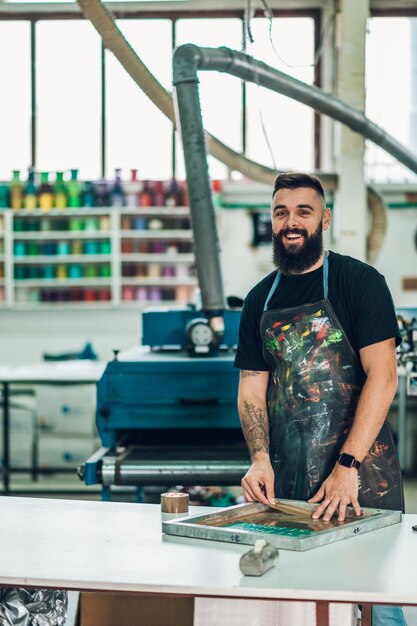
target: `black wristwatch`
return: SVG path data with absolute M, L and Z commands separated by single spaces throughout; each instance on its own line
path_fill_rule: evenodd
M 339 456 L 338 459 L 338 463 L 343 466 L 349 468 L 353 467 L 359 470 L 361 463 L 360 461 L 359 461 L 353 456 L 347 453 L 342 452 Z

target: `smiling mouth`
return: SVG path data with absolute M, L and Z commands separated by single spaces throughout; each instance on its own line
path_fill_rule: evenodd
M 283 237 L 288 241 L 293 242 L 295 242 L 304 238 L 302 234 L 298 234 L 292 233 L 291 234 L 287 234 Z

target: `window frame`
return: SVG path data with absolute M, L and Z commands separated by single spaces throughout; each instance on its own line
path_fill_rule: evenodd
M 37 123 L 36 110 L 37 106 L 36 89 L 36 26 L 38 22 L 46 20 L 77 20 L 86 19 L 76 5 L 71 11 L 65 6 L 58 9 L 56 3 L 50 11 L 45 10 L 45 5 L 38 6 L 34 5 L 29 11 L 26 4 L 23 11 L 15 9 L 16 5 L 12 6 L 3 5 L 0 9 L 0 21 L 26 21 L 30 22 L 31 114 L 30 142 L 31 168 L 37 169 Z M 176 22 L 180 19 L 195 19 L 238 18 L 242 23 L 242 40 L 244 31 L 244 10 L 183 10 L 167 11 L 151 9 L 147 10 L 124 6 L 123 10 L 119 10 L 112 5 L 112 11 L 116 19 L 167 19 L 171 21 L 172 27 L 172 45 L 176 46 Z M 101 86 L 100 109 L 101 120 L 100 133 L 100 175 L 105 177 L 107 148 L 106 137 L 106 82 L 105 49 L 101 42 L 100 66 L 101 70 Z M 322 12 L 320 8 L 310 9 L 271 9 L 274 18 L 312 18 L 314 25 L 314 47 L 316 51 L 320 44 L 322 20 Z M 320 113 L 314 111 L 313 134 L 314 168 L 320 169 L 321 156 L 320 149 Z M 241 139 L 242 153 L 246 154 L 247 136 L 247 120 L 245 112 L 247 103 L 246 92 L 246 84 L 242 80 L 241 87 L 241 98 L 242 117 Z M 177 144 L 178 138 L 173 128 L 172 133 L 172 149 L 171 162 L 172 176 L 176 175 L 177 151 Z M 314 85 L 321 87 L 322 68 L 320 57 L 314 68 Z M 254 17 L 264 17 L 263 12 L 259 9 L 255 12 Z

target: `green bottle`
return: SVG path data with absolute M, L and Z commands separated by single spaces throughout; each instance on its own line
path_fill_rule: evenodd
M 54 197 L 52 185 L 49 182 L 49 172 L 42 172 L 40 185 L 38 190 L 39 204 L 40 209 L 44 211 L 50 211 L 53 207 L 54 201 Z
M 37 191 L 34 179 L 35 175 L 34 171 L 30 168 L 28 172 L 28 178 L 24 190 L 23 204 L 25 209 L 33 210 L 37 208 Z
M 68 199 L 66 185 L 63 179 L 64 173 L 62 172 L 56 172 L 56 179 L 54 184 L 55 208 L 66 208 L 68 203 Z
M 9 189 L 7 185 L 5 184 L 0 184 L 0 209 L 4 209 L 9 207 L 10 206 L 9 201 Z
M 20 180 L 20 170 L 13 170 L 13 175 L 9 190 L 10 195 L 10 199 L 11 209 L 18 210 L 22 209 L 23 203 L 23 189 L 22 184 Z
M 78 169 L 71 169 L 71 178 L 67 185 L 68 203 L 68 207 L 75 208 L 79 208 L 81 205 L 81 186 L 78 180 Z

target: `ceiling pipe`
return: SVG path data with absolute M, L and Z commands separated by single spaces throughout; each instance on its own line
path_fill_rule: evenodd
M 225 47 L 215 48 L 200 47 L 193 44 L 186 44 L 175 49 L 173 61 L 177 78 L 174 78 L 174 84 L 195 80 L 197 71 L 204 70 L 213 70 L 230 74 L 243 80 L 252 82 L 298 101 L 342 123 L 382 148 L 417 175 L 417 156 L 409 150 L 375 123 L 370 120 L 360 111 L 352 107 L 331 94 L 326 93 L 314 85 L 309 85 L 243 53 Z
M 84 16 L 90 20 L 103 40 L 103 45 L 112 52 L 139 87 L 166 116 L 175 124 L 174 110 L 171 96 L 157 80 L 143 63 L 118 28 L 110 11 L 102 4 L 101 0 L 77 0 Z M 253 161 L 227 146 L 215 137 L 206 133 L 208 152 L 232 170 L 238 171 L 248 178 L 271 185 L 275 177 L 279 171 Z M 374 251 L 371 255 L 375 257 L 382 243 L 380 235 L 381 230 L 375 227 L 375 220 L 380 223 L 387 220 L 383 200 L 379 196 L 379 202 L 373 202 L 371 213 L 371 226 L 368 238 L 368 259 L 370 245 Z M 333 190 L 337 188 L 337 175 L 324 172 L 315 172 L 320 178 L 326 191 Z M 326 97 L 331 98 L 330 94 L 322 94 Z M 380 129 L 377 135 L 385 132 Z
M 77 0 L 84 16 L 90 20 L 102 39 L 104 47 L 111 51 L 119 61 L 125 70 L 141 89 L 175 126 L 175 117 L 172 96 L 159 82 L 147 68 L 125 38 L 116 25 L 114 17 L 107 7 L 99 0 Z M 248 178 L 271 185 L 278 171 L 256 162 L 235 151 L 226 145 L 213 135 L 206 133 L 209 153 L 223 163 L 231 170 L 238 171 Z M 334 190 L 337 186 L 337 177 L 334 173 L 317 172 L 326 190 Z

